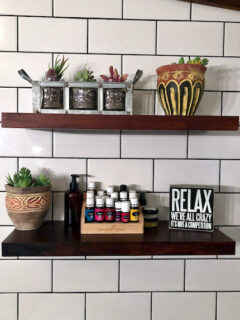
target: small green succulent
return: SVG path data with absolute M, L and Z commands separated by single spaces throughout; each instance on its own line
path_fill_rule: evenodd
M 42 174 L 38 175 L 35 180 L 33 178 L 30 170 L 24 167 L 20 169 L 19 173 L 16 173 L 13 175 L 13 179 L 9 174 L 7 177 L 7 184 L 13 187 L 18 188 L 27 188 L 35 186 L 46 186 L 50 185 L 50 181 L 49 178 Z
M 35 180 L 35 185 L 38 186 L 46 186 L 50 185 L 50 179 L 46 176 L 44 174 L 40 174 Z
M 184 57 L 181 57 L 178 62 L 178 64 L 200 64 L 204 66 L 206 66 L 208 64 L 209 60 L 207 58 L 203 58 L 197 57 L 194 59 L 189 59 L 186 63 Z
M 97 80 L 94 78 L 93 71 L 88 70 L 90 69 L 85 68 L 80 70 L 75 74 L 74 80 L 76 81 L 87 82 L 92 82 Z

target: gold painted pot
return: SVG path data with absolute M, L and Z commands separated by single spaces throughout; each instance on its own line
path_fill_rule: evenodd
M 43 223 L 44 219 L 47 214 L 50 207 L 51 199 L 51 186 L 41 186 L 26 188 L 15 188 L 5 184 L 5 188 L 7 192 L 5 201 L 8 214 L 14 225 L 17 230 L 27 231 L 28 230 L 35 230 L 39 228 Z
M 198 107 L 202 97 L 205 85 L 205 73 L 207 68 L 200 64 L 172 64 L 159 67 L 156 71 L 158 75 L 157 84 L 157 90 L 159 99 L 162 106 L 166 115 L 179 115 L 183 116 L 194 115 Z

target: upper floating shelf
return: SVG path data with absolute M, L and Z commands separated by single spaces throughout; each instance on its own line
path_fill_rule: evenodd
M 194 3 L 206 5 L 223 8 L 234 10 L 240 10 L 240 1 L 238 0 L 180 0 L 182 1 Z
M 84 114 L 80 115 L 72 114 L 58 114 L 8 113 L 2 113 L 2 127 L 7 128 L 19 128 L 42 129 L 69 129 L 104 130 L 206 130 L 229 131 L 234 131 L 239 129 L 239 117 L 235 116 L 163 116 L 141 115 L 88 115 Z

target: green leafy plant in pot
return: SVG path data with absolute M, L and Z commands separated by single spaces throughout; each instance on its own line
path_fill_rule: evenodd
M 158 75 L 157 84 L 157 89 L 159 100 L 163 108 L 166 115 L 178 115 L 185 116 L 194 115 L 199 105 L 204 91 L 205 83 L 205 73 L 207 69 L 208 59 L 197 57 L 195 59 L 191 59 L 185 63 L 183 56 L 178 63 L 174 63 L 170 65 L 161 66 L 156 70 Z
M 43 100 L 42 107 L 45 109 L 63 109 L 63 88 L 56 85 L 56 83 L 51 87 L 44 87 L 43 90 Z M 69 65 L 65 66 L 69 58 L 65 59 L 63 55 L 61 59 L 58 54 L 55 60 L 54 65 L 51 69 L 50 65 L 45 75 L 45 81 L 51 81 L 55 82 L 57 81 L 61 81 L 64 74 Z
M 6 197 L 5 201 L 8 214 L 14 225 L 17 230 L 25 231 L 38 229 L 42 224 L 46 215 L 47 215 L 50 206 L 51 200 L 51 185 L 50 181 L 48 177 L 42 174 L 39 175 L 33 178 L 30 170 L 26 168 L 21 168 L 20 173 L 15 173 L 12 178 L 9 174 L 7 180 L 7 184 L 5 185 L 6 193 Z
M 125 105 L 126 89 L 118 88 L 106 88 L 104 91 L 104 109 L 107 110 L 121 111 L 125 109 Z M 127 80 L 128 74 L 119 75 L 118 70 L 113 68 L 113 66 L 110 66 L 109 69 L 110 75 L 108 76 L 104 75 L 100 75 L 100 77 L 105 81 L 103 82 L 119 83 L 124 82 Z
M 87 82 L 95 82 L 96 80 L 93 75 L 93 71 L 90 70 L 86 68 L 84 68 L 76 72 L 74 79 L 75 81 L 79 82 L 79 87 L 73 88 L 72 89 L 72 95 L 70 95 L 70 97 L 72 96 L 72 102 L 71 104 L 73 109 L 92 110 L 97 109 L 97 88 L 85 87 L 86 86 L 82 87 L 84 82 L 87 86 Z

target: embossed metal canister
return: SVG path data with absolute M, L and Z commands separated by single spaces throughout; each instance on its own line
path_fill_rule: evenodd
M 55 87 L 46 87 L 42 89 L 43 91 L 43 97 L 42 104 L 42 108 L 47 109 L 63 109 L 63 88 Z
M 104 109 L 107 110 L 120 111 L 125 110 L 125 103 L 126 95 L 126 91 L 125 89 L 111 88 L 109 89 L 105 89 L 104 92 Z
M 82 88 L 72 88 L 72 109 L 76 109 L 93 110 L 97 109 L 97 91 L 96 89 Z

